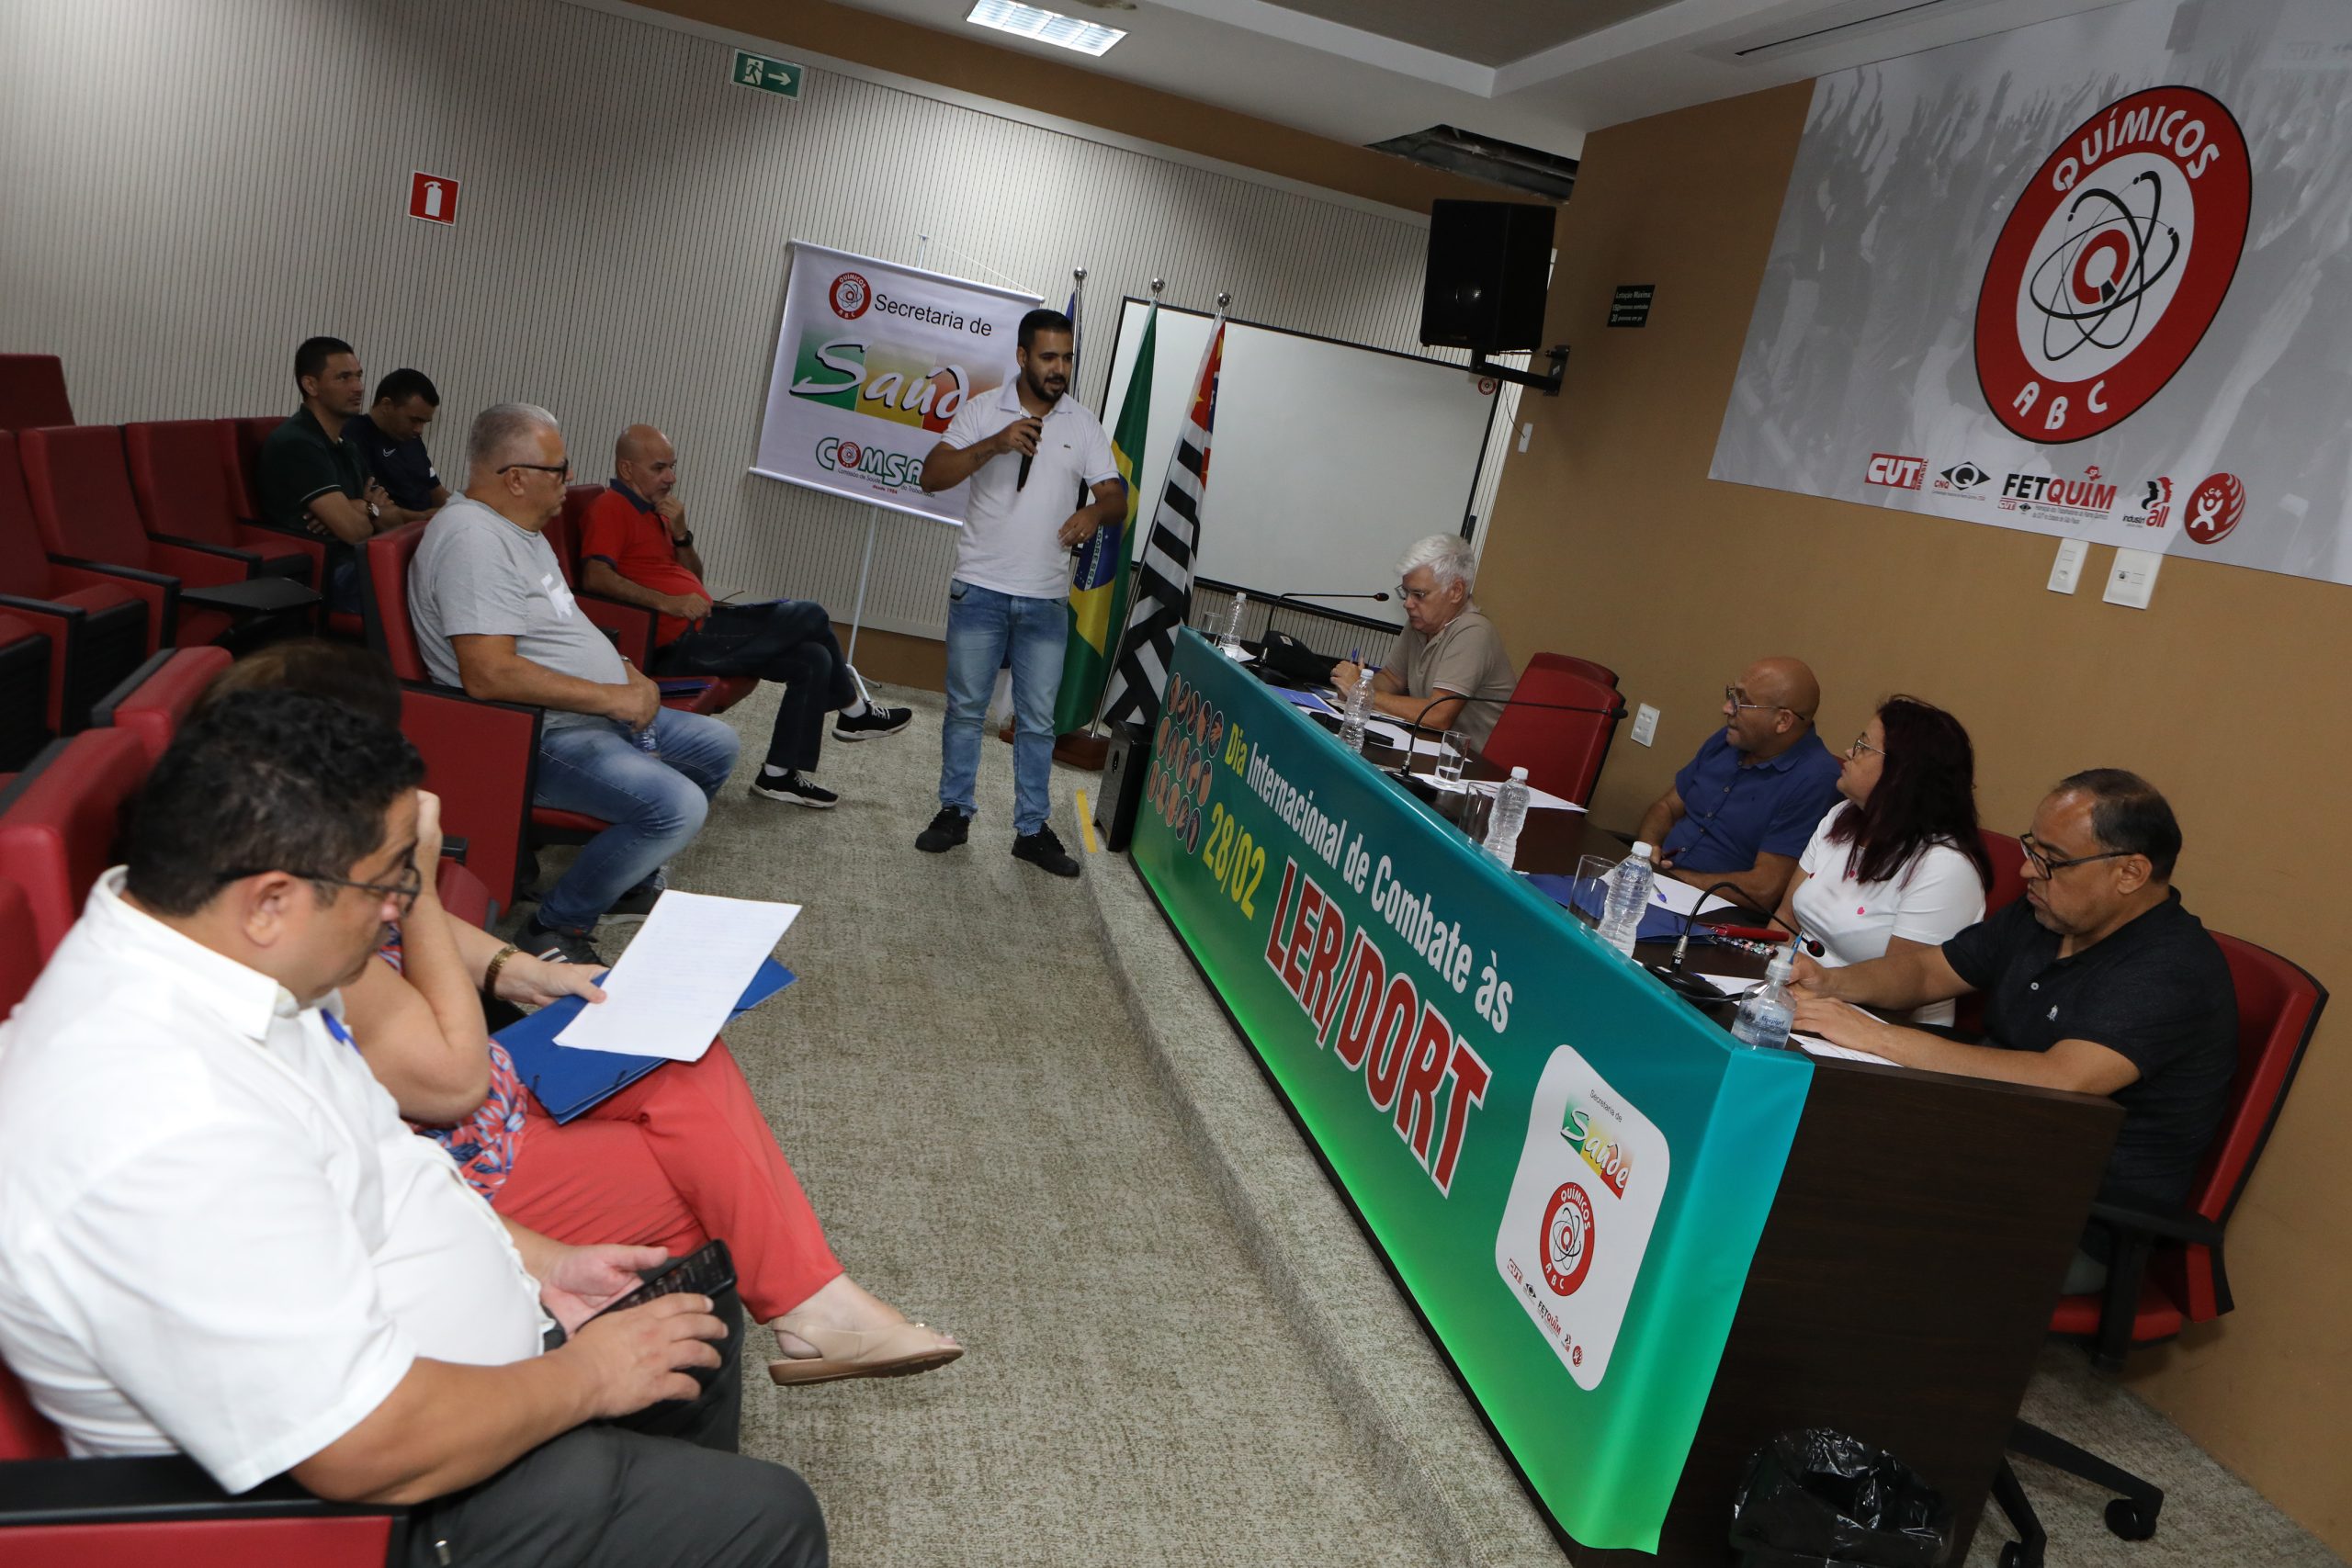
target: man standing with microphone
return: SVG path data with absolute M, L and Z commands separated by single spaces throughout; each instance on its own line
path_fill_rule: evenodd
M 1074 361 L 1073 323 L 1062 312 L 1040 309 L 1026 313 L 1018 329 L 1015 378 L 991 395 L 967 400 L 922 466 L 922 487 L 932 494 L 970 480 L 970 493 L 948 598 L 946 696 L 938 812 L 915 842 L 919 850 L 935 854 L 966 843 L 972 816 L 984 718 L 994 679 L 1010 651 L 1014 701 L 1015 856 L 1058 876 L 1076 877 L 1080 869 L 1049 826 L 1053 721 L 1069 629 L 1069 553 L 1099 528 L 1124 516 L 1125 491 L 1106 434 L 1092 414 L 1067 394 Z

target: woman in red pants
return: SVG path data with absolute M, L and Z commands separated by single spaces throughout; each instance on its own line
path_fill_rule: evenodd
M 482 995 L 532 1007 L 571 994 L 601 1001 L 592 969 L 534 958 L 444 911 L 431 875 L 441 850 L 438 798 L 420 792 L 416 863 L 426 874 L 394 943 L 341 994 L 353 1041 L 408 1121 L 448 1147 L 460 1175 L 505 1216 L 561 1241 L 651 1244 L 683 1255 L 713 1235 L 726 1237 L 736 1261 L 739 1294 L 756 1318 L 775 1328 L 782 1355 L 769 1365 L 775 1382 L 790 1384 L 925 1371 L 960 1357 L 962 1348 L 868 1293 L 844 1272 L 724 1042 L 717 1040 L 698 1062 L 665 1064 L 568 1123 L 557 1123 L 521 1085 L 505 1053 L 487 1033 Z M 398 690 L 379 660 L 328 644 L 279 644 L 233 666 L 212 689 L 282 684 L 397 717 Z

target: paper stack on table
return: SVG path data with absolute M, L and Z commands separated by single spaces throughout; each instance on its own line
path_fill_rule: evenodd
M 798 906 L 664 891 L 639 931 L 602 984 L 607 1000 L 582 1010 L 556 1037 L 559 1044 L 582 1049 L 681 1061 L 698 1061 L 727 1021 L 746 987 L 800 911 Z
M 1819 1037 L 1793 1032 L 1790 1036 L 1790 1042 L 1815 1055 L 1893 1066 L 1902 1065 L 1875 1055 L 1838 1045 Z

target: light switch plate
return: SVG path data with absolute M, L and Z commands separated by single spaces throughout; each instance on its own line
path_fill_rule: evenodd
M 2075 592 L 2088 548 L 2088 541 L 2081 538 L 2067 538 L 2060 542 L 2047 584 L 2050 591 L 2071 595 Z
M 2106 603 L 2141 609 L 2149 607 L 2163 557 L 2159 552 L 2118 547 L 2103 597 Z
M 1660 716 L 1659 710 L 1649 705 L 1644 704 L 1637 707 L 1634 722 L 1631 731 L 1631 738 L 1635 743 L 1647 747 L 1653 744 L 1657 726 Z

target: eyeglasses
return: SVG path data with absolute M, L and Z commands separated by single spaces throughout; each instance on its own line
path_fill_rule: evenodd
M 516 468 L 548 473 L 560 478 L 568 478 L 571 471 L 571 465 L 567 461 L 559 465 L 523 463 L 514 463 L 503 466 L 494 471 L 502 475 Z
M 2041 879 L 2046 880 L 2059 872 L 2078 865 L 2104 860 L 2127 857 L 2139 852 L 2113 851 L 2075 857 L 2052 857 L 2043 851 L 2030 832 L 2019 834 L 2019 841 L 2029 861 L 2035 866 Z
M 1861 754 L 1867 752 L 1885 757 L 1884 749 L 1869 744 L 1865 734 L 1857 736 L 1847 750 L 1846 755 L 1851 758 L 1858 758 Z
M 1782 705 L 1758 704 L 1747 701 L 1738 687 L 1734 685 L 1724 688 L 1725 701 L 1736 709 L 1749 709 L 1760 711 L 1781 711 Z
M 1430 589 L 1415 589 L 1400 582 L 1397 587 L 1401 599 L 1408 603 L 1420 602 L 1430 597 L 1437 591 L 1433 588 Z
M 423 871 L 412 863 L 406 867 L 400 880 L 393 883 L 367 882 L 314 872 L 286 870 L 285 874 L 322 886 L 356 888 L 396 903 L 403 919 L 412 912 L 423 885 Z M 230 869 L 214 874 L 215 886 L 221 886 L 282 869 L 276 866 Z

